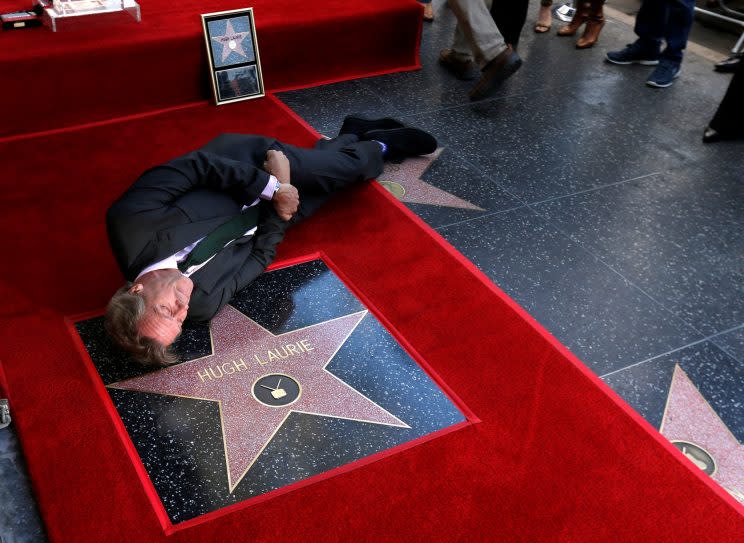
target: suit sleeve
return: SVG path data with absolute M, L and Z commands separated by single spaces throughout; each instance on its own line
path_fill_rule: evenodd
M 229 194 L 237 201 L 247 205 L 254 201 L 265 188 L 269 181 L 269 173 L 245 162 L 233 160 L 207 151 L 198 150 L 146 171 L 114 205 L 112 211 L 130 214 L 145 212 L 163 208 L 172 204 L 185 193 L 200 188 L 205 188 Z

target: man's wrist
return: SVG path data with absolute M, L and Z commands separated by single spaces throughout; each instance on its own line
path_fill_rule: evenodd
M 274 176 L 270 174 L 269 180 L 267 184 L 259 197 L 264 200 L 272 200 L 277 192 L 281 186 L 280 181 Z
M 279 180 L 278 179 L 274 179 L 274 185 L 272 195 L 272 199 L 274 198 L 281 187 L 281 184 Z

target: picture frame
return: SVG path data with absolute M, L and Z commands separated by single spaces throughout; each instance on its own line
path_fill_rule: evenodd
M 252 7 L 243 9 L 201 14 L 214 100 L 217 105 L 262 97 L 265 95 Z

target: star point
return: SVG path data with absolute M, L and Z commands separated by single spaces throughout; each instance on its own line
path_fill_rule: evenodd
M 424 181 L 421 177 L 440 156 L 445 148 L 438 148 L 435 152 L 427 156 L 412 157 L 400 164 L 387 163 L 379 181 L 385 188 L 401 201 L 408 203 L 414 203 L 480 211 L 485 210 L 467 201 L 457 197 Z
M 407 424 L 328 371 L 326 367 L 367 314 L 365 310 L 277 335 L 273 334 L 245 315 L 228 305 L 210 322 L 212 353 L 204 357 L 108 385 L 113 388 L 218 402 L 225 450 L 229 490 L 231 494 L 282 426 L 292 412 L 407 428 Z
M 732 433 L 679 365 L 675 365 L 674 372 L 660 431 L 665 437 L 671 441 L 700 469 L 705 469 L 706 460 L 712 460 L 714 464 L 711 477 L 719 483 L 737 500 L 744 504 L 744 447 Z

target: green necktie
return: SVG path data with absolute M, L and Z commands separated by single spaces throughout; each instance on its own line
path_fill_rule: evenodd
M 251 229 L 257 225 L 259 212 L 258 205 L 256 205 L 248 208 L 236 216 L 217 227 L 200 241 L 183 261 L 178 263 L 178 267 L 181 272 L 185 272 L 191 266 L 202 264 L 218 253 L 229 242 L 243 236 L 245 232 Z

